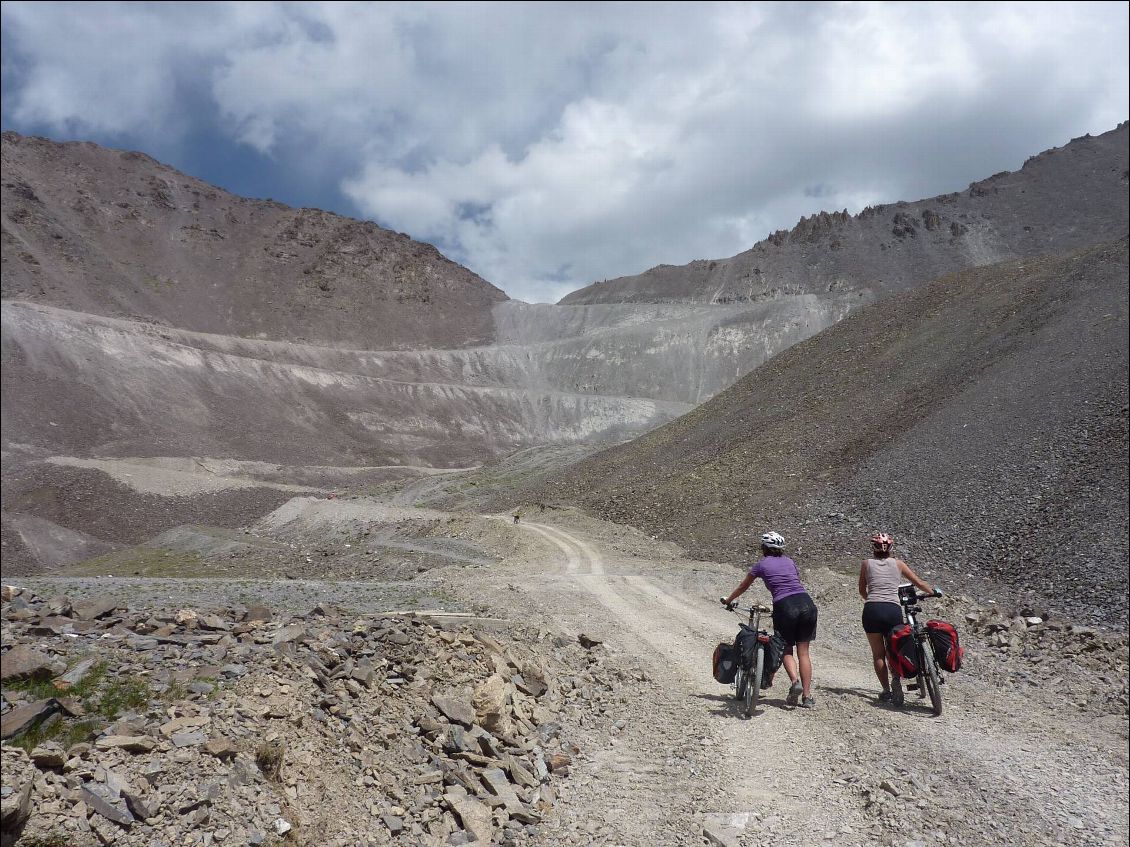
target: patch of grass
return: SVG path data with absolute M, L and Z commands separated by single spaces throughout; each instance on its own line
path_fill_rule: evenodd
M 47 833 L 23 838 L 20 842 L 21 847 L 70 847 L 73 843 L 72 834 L 61 832 L 52 831 Z
M 35 679 L 29 679 L 10 682 L 5 685 L 5 690 L 25 693 L 33 700 L 45 699 L 53 697 L 71 697 L 81 699 L 86 697 L 97 688 L 107 671 L 108 663 L 104 661 L 95 664 L 82 680 L 69 688 L 62 690 L 56 688 L 53 680 Z M 68 670 L 75 665 L 79 662 L 72 662 Z
M 6 683 L 4 687 L 6 691 L 26 693 L 31 700 L 37 700 L 60 696 L 51 679 L 24 679 Z
M 146 274 L 141 281 L 145 286 L 154 291 L 160 291 L 174 288 L 175 281 L 170 278 L 159 276 L 154 276 Z
M 99 722 L 87 719 L 77 722 L 72 722 L 61 719 L 53 721 L 47 721 L 8 743 L 21 748 L 29 753 L 43 742 L 55 741 L 65 750 L 78 743 L 89 741 L 93 735 L 100 727 Z
M 194 576 L 208 575 L 210 568 L 196 553 L 174 551 L 142 545 L 123 550 L 119 550 L 70 565 L 61 573 L 78 576 L 88 576 L 103 575 L 161 577 Z
M 57 695 L 60 696 L 77 698 L 84 701 L 91 696 L 93 692 L 97 690 L 108 673 L 109 663 L 103 660 L 95 664 L 84 678 L 76 684 Z
M 147 679 L 135 677 L 114 678 L 102 689 L 94 706 L 96 711 L 109 720 L 115 720 L 122 711 L 135 710 L 148 705 L 153 696 Z

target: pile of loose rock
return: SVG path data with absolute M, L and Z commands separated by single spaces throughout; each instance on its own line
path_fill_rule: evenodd
M 996 672 L 1013 683 L 1041 686 L 1065 693 L 1069 702 L 1082 711 L 1098 715 L 1130 716 L 1130 640 L 1126 632 L 1101 631 L 1093 627 L 1054 618 L 1045 611 L 1029 608 L 1007 611 L 997 607 L 973 606 L 964 615 L 964 622 L 978 642 L 1001 661 L 979 665 L 979 672 Z
M 566 729 L 590 723 L 619 683 L 598 643 L 534 633 L 489 634 L 458 622 L 448 629 L 414 616 L 352 617 L 322 606 L 304 615 L 280 618 L 265 608 L 128 611 L 109 599 L 39 598 L 5 587 L 3 614 L 3 842 L 40 845 L 250 845 L 282 843 L 325 845 L 523 843 L 554 808 L 557 784 L 579 752 Z

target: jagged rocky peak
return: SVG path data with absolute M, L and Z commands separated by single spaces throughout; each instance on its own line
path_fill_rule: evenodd
M 621 277 L 571 293 L 560 302 L 569 304 L 668 302 L 733 303 L 803 293 L 855 290 L 865 299 L 918 285 L 940 275 L 1012 258 L 1064 252 L 1119 237 L 1124 232 L 1128 211 L 1128 125 L 1125 121 L 1115 129 L 1096 137 L 1086 136 L 1028 159 L 1018 171 L 997 173 L 957 191 L 922 200 L 870 206 L 854 216 L 845 211 L 816 213 L 802 218 L 791 230 L 778 230 L 743 253 L 724 259 L 697 261 L 680 267 L 662 265 L 635 276 Z

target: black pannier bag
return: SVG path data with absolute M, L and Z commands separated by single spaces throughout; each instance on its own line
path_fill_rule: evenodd
M 770 637 L 766 645 L 764 672 L 762 682 L 762 688 L 768 688 L 773 677 L 780 669 L 787 651 L 786 643 L 783 636 L 775 632 Z
M 914 640 L 910 625 L 905 623 L 892 628 L 887 637 L 887 652 L 888 664 L 892 672 L 902 678 L 913 678 L 917 676 L 919 671 Z
M 741 628 L 735 639 L 733 646 L 743 661 L 751 663 L 758 641 L 757 633 L 745 624 L 740 624 Z
M 737 658 L 737 653 L 732 644 L 723 642 L 718 644 L 713 653 L 712 664 L 713 677 L 718 683 L 728 684 L 733 681 L 738 667 Z
M 960 670 L 964 654 L 964 648 L 960 646 L 958 634 L 955 626 L 948 622 L 934 619 L 928 621 L 926 625 L 933 648 L 937 662 L 942 669 L 948 672 L 956 672 Z

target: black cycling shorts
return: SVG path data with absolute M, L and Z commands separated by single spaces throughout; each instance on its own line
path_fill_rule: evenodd
M 903 623 L 902 609 L 900 604 L 887 601 L 873 601 L 864 603 L 862 615 L 862 625 L 866 633 L 888 635 L 891 629 Z
M 815 640 L 817 628 L 817 609 L 810 595 L 805 592 L 788 596 L 773 604 L 773 619 L 775 632 L 781 634 L 789 648 L 796 644 Z

